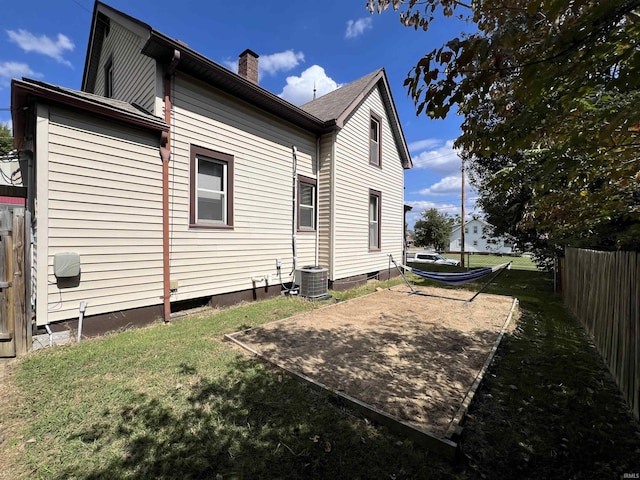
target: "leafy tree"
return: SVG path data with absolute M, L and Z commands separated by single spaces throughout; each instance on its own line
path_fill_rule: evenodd
M 473 183 L 481 194 L 481 203 L 489 222 L 541 248 L 555 243 L 610 248 L 640 248 L 640 108 L 640 74 L 640 0 L 620 0 L 613 2 L 590 0 L 487 0 L 468 4 L 455 0 L 369 0 L 370 10 L 401 9 L 400 18 L 405 25 L 426 30 L 437 16 L 455 16 L 473 24 L 474 31 L 446 41 L 442 46 L 426 54 L 409 73 L 405 83 L 415 102 L 418 114 L 424 113 L 432 118 L 444 118 L 454 106 L 463 117 L 462 132 L 456 143 L 464 152 Z
M 13 150 L 12 137 L 11 131 L 8 125 L 6 125 L 0 122 L 0 156 L 6 155 Z
M 438 251 L 443 251 L 447 249 L 451 232 L 451 228 L 452 224 L 451 217 L 439 213 L 436 209 L 432 208 L 423 212 L 422 218 L 415 223 L 414 230 L 414 238 L 416 246 L 421 247 L 433 246 Z

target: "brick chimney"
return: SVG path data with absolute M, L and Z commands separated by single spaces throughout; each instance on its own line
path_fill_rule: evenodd
M 239 75 L 253 82 L 254 83 L 258 84 L 258 57 L 260 56 L 248 48 L 239 55 L 238 72 Z

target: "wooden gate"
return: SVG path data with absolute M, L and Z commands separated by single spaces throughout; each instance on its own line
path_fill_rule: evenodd
M 12 357 L 23 354 L 31 350 L 31 321 L 27 318 L 25 304 L 26 297 L 25 250 L 26 239 L 25 230 L 25 212 L 23 208 L 16 208 L 0 207 L 0 357 Z

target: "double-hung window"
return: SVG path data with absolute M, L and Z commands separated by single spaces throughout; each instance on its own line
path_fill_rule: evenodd
M 381 216 L 381 194 L 379 191 L 371 190 L 369 192 L 369 251 L 377 251 L 381 249 L 381 226 L 380 222 Z
M 233 176 L 233 156 L 193 146 L 191 146 L 191 181 L 190 222 L 191 226 L 207 228 L 229 228 L 233 226 L 232 194 Z
M 372 112 L 371 113 L 370 118 L 369 151 L 369 163 L 379 167 L 381 166 L 381 129 L 382 121 L 381 117 Z
M 316 180 L 306 177 L 298 176 L 298 230 L 315 230 L 316 210 Z

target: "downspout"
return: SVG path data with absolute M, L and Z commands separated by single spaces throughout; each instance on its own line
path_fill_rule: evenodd
M 319 267 L 319 208 L 320 186 L 320 176 L 319 172 L 320 162 L 320 137 L 318 136 L 316 140 L 316 156 L 315 163 L 316 191 L 315 206 L 315 251 L 315 265 Z
M 335 242 L 336 244 L 335 236 L 336 232 L 335 221 L 335 198 L 337 194 L 336 181 L 336 148 L 337 134 L 334 130 L 332 134 L 332 149 L 330 163 L 330 240 L 329 244 L 330 252 L 329 259 L 330 279 L 336 280 L 335 261 Z
M 171 130 L 171 118 L 172 104 L 171 100 L 172 82 L 172 78 L 180 59 L 180 51 L 174 50 L 173 58 L 165 73 L 164 82 L 164 118 L 165 122 L 168 126 L 168 131 L 162 132 L 161 141 L 160 154 L 162 161 L 162 180 L 163 224 L 163 320 L 168 323 L 170 319 L 170 274 L 169 209 L 169 164 L 171 148 L 170 138 Z
M 292 146 L 293 174 L 293 203 L 292 236 L 292 242 L 293 264 L 292 274 L 295 282 L 295 272 L 297 268 L 297 240 L 296 236 L 297 232 L 297 162 L 297 149 L 295 145 Z

